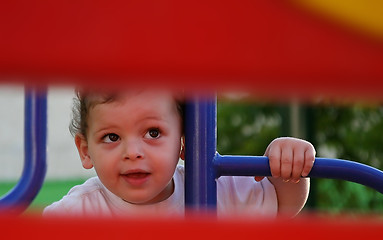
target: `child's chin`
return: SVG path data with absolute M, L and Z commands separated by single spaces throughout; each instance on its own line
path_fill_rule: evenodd
M 142 197 L 128 198 L 124 197 L 126 198 L 122 198 L 125 202 L 136 205 L 146 205 L 151 204 L 153 203 L 151 199 L 151 198 L 146 197 Z

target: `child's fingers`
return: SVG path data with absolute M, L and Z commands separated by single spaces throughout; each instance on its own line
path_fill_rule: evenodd
M 281 148 L 278 146 L 273 146 L 275 147 L 270 147 L 266 153 L 265 154 L 269 159 L 269 163 L 272 176 L 278 178 L 276 177 L 280 177 L 281 173 L 280 172 L 281 166 L 280 162 L 281 154 Z
M 259 181 L 263 180 L 264 177 L 257 176 L 253 178 L 256 180 L 254 181 L 261 182 Z
M 315 157 L 315 150 L 313 146 L 309 143 L 303 140 L 288 138 L 282 138 L 278 139 L 275 139 L 268 147 L 265 152 L 265 154 L 269 159 L 270 168 L 272 176 L 277 178 L 280 177 L 286 181 L 292 180 L 294 182 L 299 182 L 301 177 L 306 177 L 309 173 L 314 163 Z
M 311 147 L 305 151 L 305 159 L 303 168 L 302 173 L 302 177 L 307 177 L 311 170 L 314 164 L 315 158 L 315 151 L 313 147 Z
M 305 162 L 305 154 L 303 150 L 301 151 L 297 150 L 299 151 L 294 151 L 294 156 L 292 169 L 292 173 L 291 178 L 293 182 L 299 182 L 301 177 Z
M 288 181 L 291 179 L 292 170 L 294 157 L 293 154 L 293 149 L 291 148 L 286 148 L 282 151 L 281 152 L 281 161 L 281 176 L 283 180 Z

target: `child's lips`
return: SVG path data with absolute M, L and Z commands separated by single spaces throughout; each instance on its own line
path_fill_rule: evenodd
M 149 175 L 149 173 L 139 172 L 135 173 L 132 173 L 124 175 L 131 178 L 137 178 L 135 179 L 143 178 Z
M 142 170 L 131 170 L 121 174 L 121 175 L 125 181 L 134 186 L 139 186 L 143 184 L 148 180 L 150 176 L 150 172 L 149 172 Z

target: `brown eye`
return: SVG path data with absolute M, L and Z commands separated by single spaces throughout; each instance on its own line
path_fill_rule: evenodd
M 116 134 L 115 134 L 111 133 L 113 134 L 108 134 L 103 138 L 104 142 L 108 143 L 115 142 L 119 140 L 119 136 Z
M 160 137 L 160 133 L 159 129 L 155 128 L 151 129 L 149 129 L 149 130 L 145 136 L 145 137 L 155 139 Z

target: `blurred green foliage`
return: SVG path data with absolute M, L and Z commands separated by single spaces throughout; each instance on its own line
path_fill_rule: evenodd
M 264 152 L 270 141 L 279 136 L 281 123 L 282 119 L 278 111 L 279 107 L 264 105 L 257 105 L 249 103 L 237 104 L 239 103 L 219 102 L 217 109 L 217 133 L 218 137 L 217 142 L 217 147 L 222 154 L 235 154 L 258 155 L 263 155 Z
M 315 119 L 314 130 L 315 128 L 314 140 L 320 151 L 318 153 L 325 156 L 326 152 L 332 152 L 333 157 L 357 161 L 377 168 L 382 169 L 383 153 L 382 142 L 383 144 L 383 107 L 378 105 L 369 105 L 356 104 L 345 106 L 315 106 L 313 113 Z M 383 213 L 383 195 L 376 191 L 360 185 L 344 181 L 320 179 L 316 185 L 317 197 L 316 204 L 319 209 L 328 209 L 336 212 L 340 212 L 345 210 L 364 213 L 373 212 Z
M 319 104 L 299 105 L 299 125 L 304 136 L 299 136 L 313 143 L 317 151 L 317 157 L 340 158 L 364 163 L 382 170 L 383 160 L 383 150 L 381 146 L 383 142 L 383 107 L 379 105 L 317 103 Z M 219 101 L 217 112 L 218 117 L 217 130 L 218 134 L 217 145 L 218 151 L 223 154 L 263 155 L 268 144 L 276 137 L 291 135 L 290 127 L 291 117 L 289 104 L 283 105 L 266 103 L 250 102 Z M 383 195 L 376 191 L 367 187 L 346 181 L 327 179 L 312 179 L 312 185 L 308 207 L 324 212 L 338 213 L 342 212 L 383 213 Z

